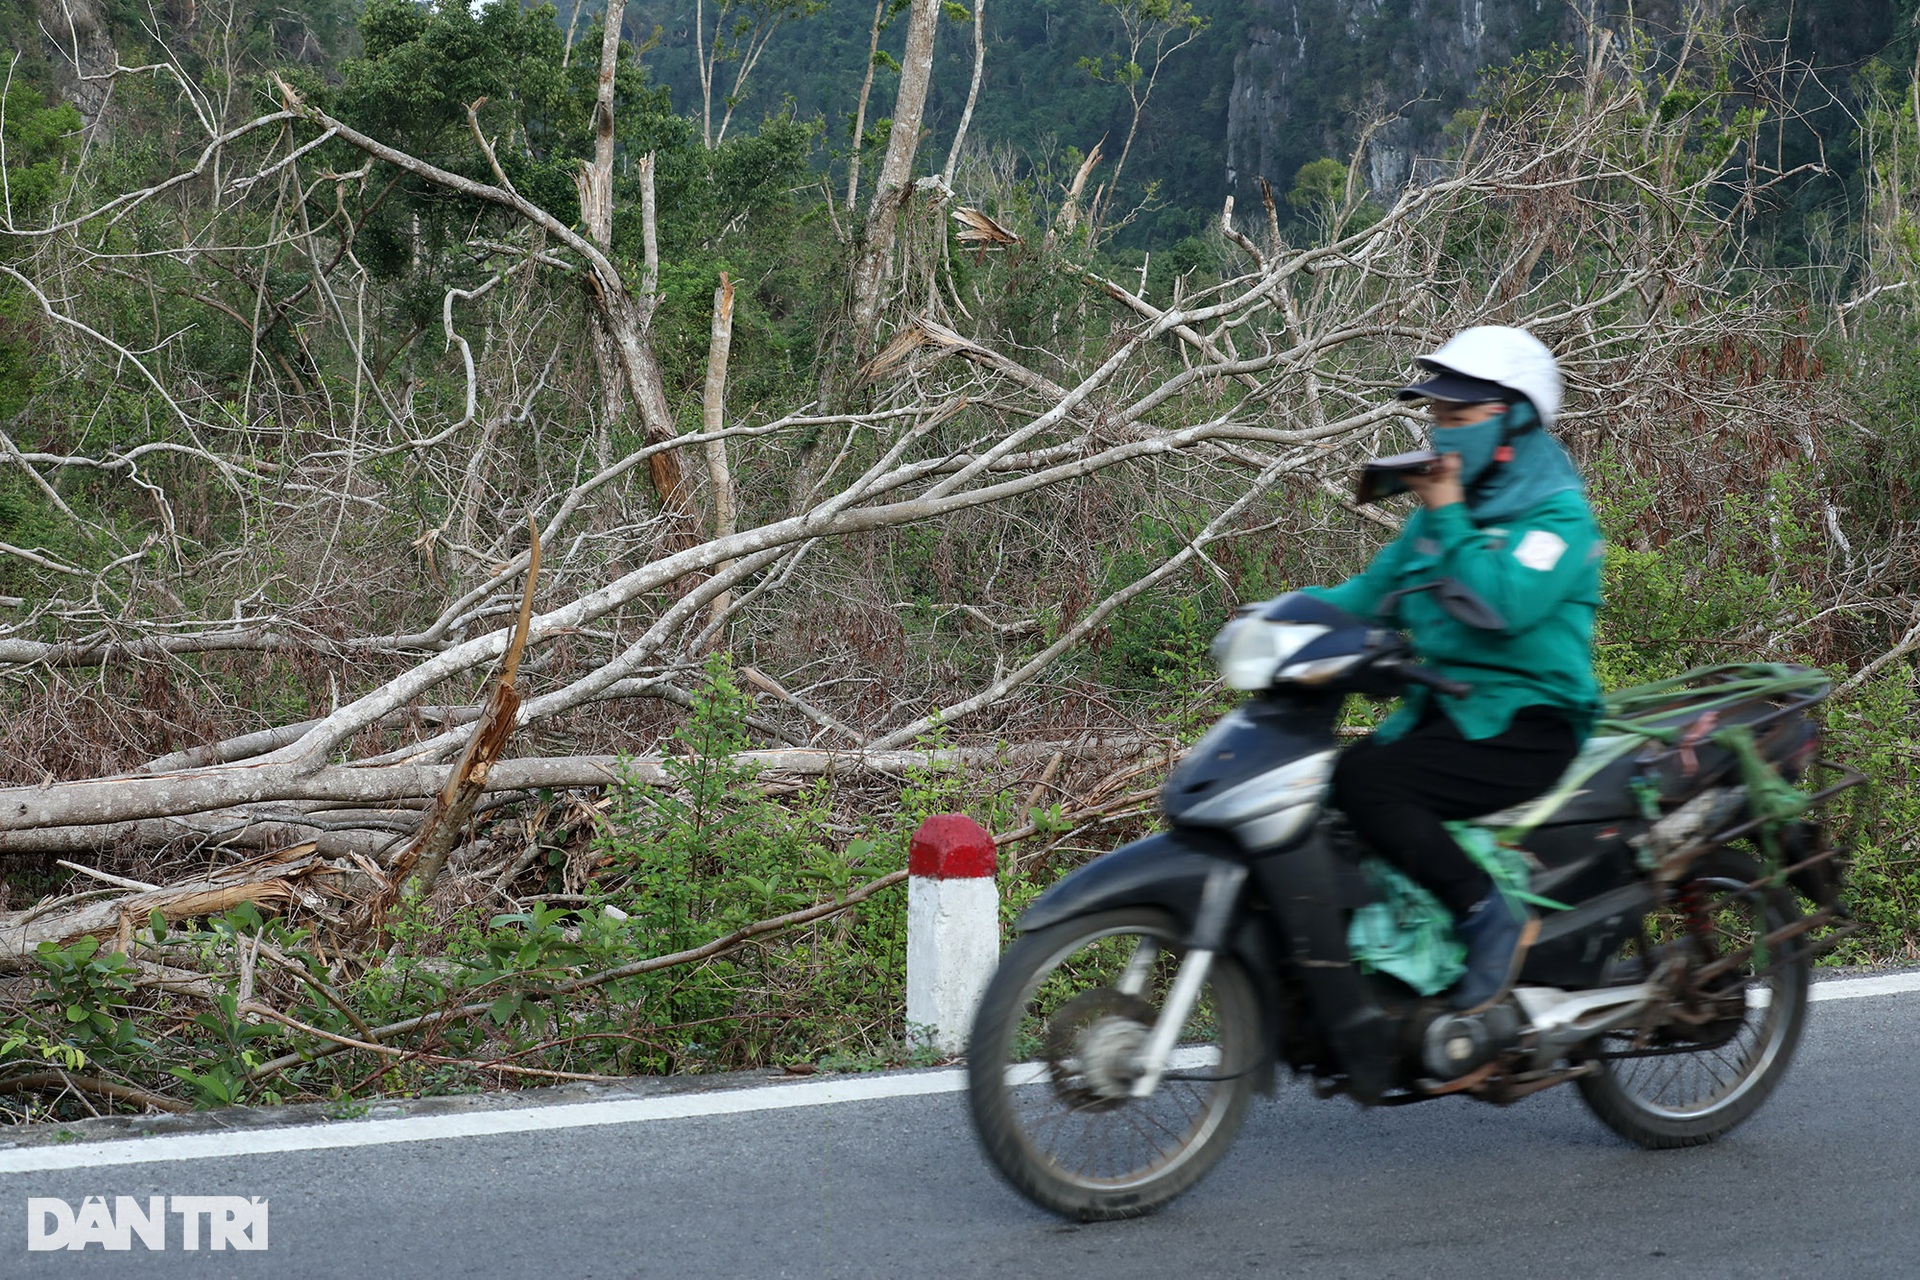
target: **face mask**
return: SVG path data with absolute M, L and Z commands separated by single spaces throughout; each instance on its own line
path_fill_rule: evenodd
M 1484 477 L 1495 461 L 1495 454 L 1511 435 L 1538 422 L 1537 416 L 1530 402 L 1520 400 L 1498 416 L 1467 426 L 1433 429 L 1430 433 L 1432 450 L 1444 454 L 1457 454 L 1461 459 L 1460 483 L 1469 490 Z

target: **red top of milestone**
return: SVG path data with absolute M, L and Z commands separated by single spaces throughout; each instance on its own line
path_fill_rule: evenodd
M 910 842 L 908 870 L 911 876 L 941 879 L 991 877 L 997 868 L 997 852 L 992 836 L 971 818 L 960 814 L 941 814 L 925 820 Z

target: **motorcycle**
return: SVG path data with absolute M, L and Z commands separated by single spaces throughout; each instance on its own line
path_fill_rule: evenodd
M 1458 1096 L 1501 1105 L 1571 1082 L 1600 1121 L 1627 1139 L 1651 1148 L 1695 1146 L 1725 1134 L 1757 1110 L 1786 1071 L 1804 1027 L 1812 958 L 1851 928 L 1840 894 L 1845 861 L 1814 816 L 1817 806 L 1863 777 L 1820 758 L 1812 710 L 1831 690 L 1822 672 L 1786 665 L 1707 668 L 1609 703 L 1634 712 L 1629 731 L 1597 734 L 1547 796 L 1473 824 L 1530 865 L 1532 901 L 1550 903 L 1512 988 L 1483 1010 L 1461 1013 L 1355 955 L 1353 916 L 1383 897 L 1378 869 L 1324 796 L 1337 754 L 1337 724 L 1349 696 L 1392 697 L 1419 683 L 1456 696 L 1470 689 L 1422 666 L 1400 633 L 1298 592 L 1239 610 L 1213 644 L 1224 684 L 1249 695 L 1177 762 L 1160 793 L 1165 829 L 1097 858 L 1049 888 L 1025 911 L 977 1010 L 968 1053 L 970 1111 L 987 1156 L 1016 1189 L 1046 1209 L 1083 1221 L 1139 1216 L 1185 1192 L 1216 1164 L 1236 1136 L 1254 1091 L 1273 1092 L 1282 1064 L 1325 1096 L 1381 1107 Z M 1419 588 L 1468 625 L 1501 628 L 1504 620 L 1463 584 L 1443 578 Z M 1399 591 L 1380 603 L 1378 618 L 1392 618 Z

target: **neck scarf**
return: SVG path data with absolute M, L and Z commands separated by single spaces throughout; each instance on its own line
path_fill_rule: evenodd
M 1436 452 L 1459 454 L 1462 462 L 1461 479 L 1470 513 L 1477 524 L 1484 525 L 1514 518 L 1556 493 L 1584 489 L 1580 476 L 1559 442 L 1542 429 L 1532 404 L 1521 400 L 1499 416 L 1469 426 L 1439 429 L 1432 432 L 1432 446 Z M 1495 456 L 1503 444 L 1512 450 L 1511 460 L 1500 462 Z

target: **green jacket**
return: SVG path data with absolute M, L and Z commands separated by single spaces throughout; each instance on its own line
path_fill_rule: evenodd
M 1439 674 L 1474 686 L 1461 699 L 1432 692 L 1466 739 L 1484 739 L 1505 731 L 1517 710 L 1533 704 L 1565 709 L 1583 739 L 1599 715 L 1602 700 L 1592 665 L 1594 619 L 1600 603 L 1600 572 L 1603 547 L 1598 528 L 1581 492 L 1569 489 L 1545 498 L 1518 518 L 1481 528 L 1475 524 L 1464 503 L 1417 511 L 1363 572 L 1335 588 L 1307 588 L 1313 595 L 1369 621 L 1378 599 L 1393 590 L 1450 575 L 1474 591 L 1506 619 L 1505 630 L 1480 630 L 1449 617 L 1430 592 L 1402 597 L 1388 622 L 1407 630 L 1419 658 Z M 1380 737 L 1387 741 L 1409 730 L 1423 714 L 1429 689 L 1413 686 L 1399 711 L 1381 727 Z

